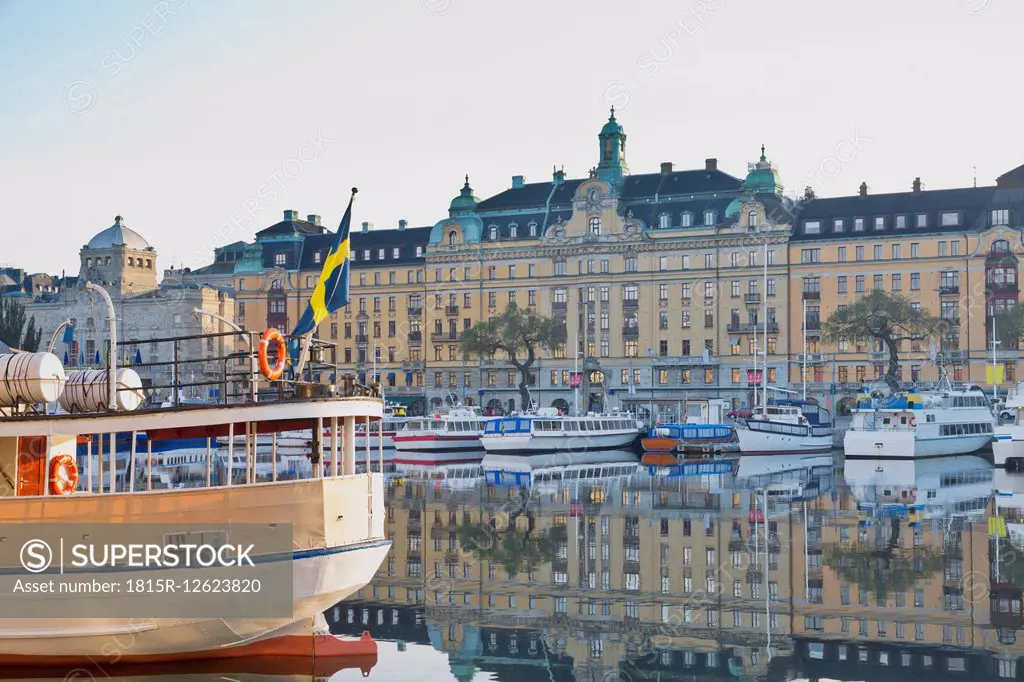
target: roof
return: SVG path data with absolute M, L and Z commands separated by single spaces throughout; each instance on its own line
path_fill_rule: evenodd
M 382 263 L 398 265 L 424 261 L 423 251 L 417 256 L 416 246 L 426 247 L 433 226 L 421 226 L 403 229 L 373 230 L 367 232 L 357 231 L 350 232 L 350 243 L 352 251 L 352 262 L 354 266 L 377 266 Z M 334 237 L 333 233 L 322 247 L 326 251 Z M 365 257 L 366 249 L 370 251 L 368 261 Z M 304 249 L 303 263 L 305 268 L 305 253 L 309 246 Z M 318 248 L 314 242 L 312 250 Z M 309 244 L 311 237 L 304 240 Z M 381 258 L 381 249 L 383 249 L 383 258 Z M 399 250 L 395 258 L 395 249 Z
M 294 212 L 290 211 L 285 211 L 286 218 L 256 233 L 256 238 L 277 235 L 304 235 L 321 234 L 325 232 L 325 228 L 312 222 L 298 219 Z
M 868 237 L 890 234 L 906 235 L 916 233 L 980 231 L 989 225 L 987 210 L 995 205 L 996 191 L 994 187 L 982 187 L 869 195 L 859 195 L 830 198 L 816 198 L 801 204 L 791 239 L 798 241 L 833 238 L 836 234 L 836 220 L 843 220 L 840 234 L 845 238 L 856 235 L 854 219 L 863 219 L 863 236 Z M 817 223 L 818 232 L 807 233 L 807 222 Z M 943 221 L 942 216 L 947 213 L 956 213 L 956 221 Z M 924 216 L 922 225 L 918 226 L 918 214 Z M 897 228 L 897 215 L 904 223 Z M 876 228 L 876 219 L 882 220 Z
M 113 225 L 100 232 L 91 239 L 85 247 L 89 249 L 104 249 L 122 246 L 137 250 L 146 250 L 152 248 L 148 242 L 139 234 L 125 225 L 122 216 L 117 215 Z

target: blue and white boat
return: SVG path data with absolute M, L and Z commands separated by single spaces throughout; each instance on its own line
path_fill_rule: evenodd
M 832 448 L 834 421 L 830 412 L 814 403 L 803 400 L 770 400 L 766 405 L 755 407 L 751 417 L 738 421 L 737 430 L 741 455 L 758 455 L 830 452 Z
M 642 441 L 642 446 L 645 452 L 654 453 L 665 453 L 704 454 L 730 452 L 738 449 L 738 443 L 733 425 L 728 423 L 726 416 L 731 409 L 731 402 L 724 399 L 713 398 L 685 400 L 685 415 L 682 423 L 662 423 L 649 429 L 647 435 Z
M 580 416 L 568 416 L 560 414 L 555 408 L 541 408 L 534 413 L 516 414 L 487 421 L 481 441 L 486 452 L 531 455 L 561 452 L 578 452 L 602 450 L 616 450 L 630 447 L 636 440 L 643 427 L 643 423 L 628 413 L 589 414 Z

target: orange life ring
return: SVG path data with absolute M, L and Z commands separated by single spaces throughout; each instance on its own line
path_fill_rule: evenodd
M 258 353 L 259 364 L 261 371 L 268 380 L 275 381 L 279 379 L 283 373 L 287 360 L 286 344 L 283 336 L 280 331 L 275 328 L 268 328 L 261 337 Z M 269 363 L 269 347 L 272 342 L 276 346 L 277 356 L 276 363 L 272 368 Z
M 76 490 L 79 480 L 79 473 L 74 458 L 69 455 L 58 455 L 51 460 L 49 475 L 49 490 L 52 495 L 69 495 Z

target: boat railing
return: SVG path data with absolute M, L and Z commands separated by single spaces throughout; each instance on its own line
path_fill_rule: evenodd
M 117 369 L 132 369 L 139 374 L 150 404 L 159 405 L 162 396 L 169 396 L 168 403 L 174 408 L 186 402 L 195 404 L 197 400 L 211 404 L 233 404 L 328 396 L 381 396 L 381 389 L 377 378 L 343 372 L 337 362 L 337 344 L 316 338 L 311 340 L 308 359 L 300 374 L 296 372 L 295 353 L 289 353 L 280 378 L 272 381 L 261 372 L 259 359 L 261 333 L 253 331 L 224 331 L 189 335 L 123 340 L 118 342 Z M 298 337 L 285 336 L 286 347 L 297 348 L 301 341 Z M 277 363 L 275 351 L 267 350 L 269 364 Z M 240 338 L 244 347 L 240 350 L 231 349 Z

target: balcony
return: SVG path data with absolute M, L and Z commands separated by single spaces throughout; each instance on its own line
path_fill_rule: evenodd
M 821 323 L 820 318 L 816 317 L 808 317 L 805 326 L 808 332 L 815 332 L 820 331 L 821 327 Z
M 639 334 L 639 326 L 624 326 L 622 332 L 624 338 L 638 338 Z
M 623 308 L 630 309 L 635 309 L 639 307 L 639 299 L 635 298 L 628 298 L 622 300 Z
M 564 314 L 567 310 L 567 303 L 564 301 L 553 301 L 551 304 L 551 309 L 553 314 L 561 313 Z
M 874 363 L 886 363 L 889 359 L 889 353 L 885 351 L 879 352 L 870 352 L 869 355 L 870 361 Z
M 761 302 L 761 297 L 760 293 L 748 293 L 744 295 L 744 302 L 747 304 L 757 304 Z
M 422 315 L 423 311 L 422 307 L 418 306 L 414 307 L 410 306 L 407 310 L 409 317 L 418 317 Z
M 425 367 L 424 361 L 420 360 L 418 361 L 406 360 L 402 362 L 402 369 L 409 371 L 422 371 Z
M 408 342 L 413 343 L 419 344 L 422 340 L 422 333 L 418 331 L 412 331 L 414 332 L 409 332 L 408 337 Z
M 704 366 L 711 366 L 720 364 L 719 358 L 713 355 L 709 355 L 706 360 L 703 356 L 656 356 L 653 361 L 654 366 L 681 366 L 685 367 Z
M 365 334 L 356 334 L 355 337 L 355 343 L 364 345 L 368 343 L 368 336 Z
M 441 332 L 435 332 L 431 334 L 431 341 L 436 342 L 459 341 L 459 335 L 457 332 L 453 334 L 451 331 L 443 331 Z
M 825 355 L 820 353 L 798 353 L 796 356 L 798 362 L 803 363 L 806 355 L 806 362 L 809 364 L 823 364 L 825 361 Z
M 731 333 L 762 333 L 765 325 L 762 323 L 730 323 L 727 330 Z M 778 333 L 779 327 L 777 322 L 768 322 L 767 327 L 769 333 Z
M 820 290 L 804 290 L 802 293 L 803 300 L 820 300 L 821 296 Z
M 986 290 L 990 292 L 1003 293 L 1017 293 L 1019 289 L 1017 282 L 986 282 Z
M 959 364 L 967 362 L 968 357 L 968 352 L 961 350 L 948 350 L 940 352 L 936 362 L 945 363 Z
M 942 296 L 954 295 L 958 295 L 960 291 L 960 288 L 958 284 L 954 285 L 940 285 L 939 290 L 939 294 Z
M 458 315 L 460 309 L 458 305 L 449 305 L 445 307 L 445 315 Z

